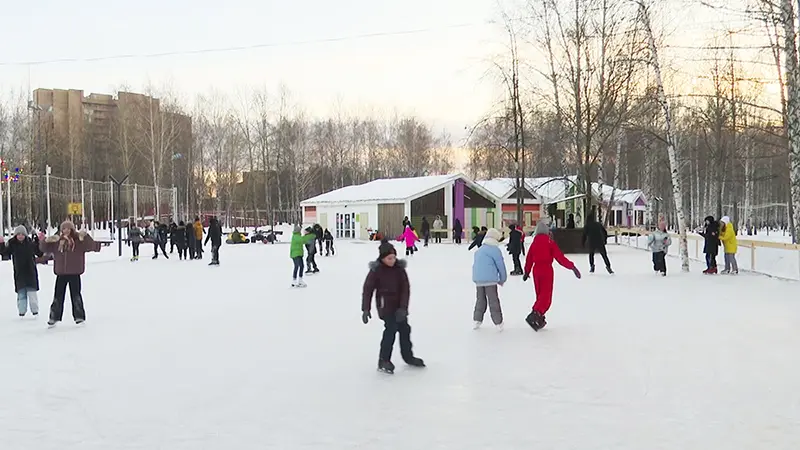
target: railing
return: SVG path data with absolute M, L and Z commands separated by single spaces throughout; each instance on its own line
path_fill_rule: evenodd
M 800 280 L 800 245 L 796 244 L 745 239 L 738 239 L 737 260 L 740 270 L 748 271 L 775 277 L 794 280 Z M 614 230 L 614 238 L 616 243 L 648 251 L 647 244 L 647 236 L 650 232 L 644 229 L 619 228 Z M 704 249 L 704 238 L 694 233 L 687 233 L 689 255 L 691 259 L 705 262 Z M 672 244 L 669 248 L 668 255 L 679 257 L 679 235 L 671 232 Z M 718 255 L 718 262 L 721 262 L 722 255 Z M 724 253 L 721 245 L 718 253 Z

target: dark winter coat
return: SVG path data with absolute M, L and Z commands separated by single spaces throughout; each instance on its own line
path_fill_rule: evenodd
M 312 229 L 314 234 L 315 234 L 317 240 L 323 240 L 324 231 L 322 227 L 318 224 L 315 224 Z
M 507 246 L 508 252 L 513 255 L 517 255 L 521 254 L 523 245 L 522 238 L 522 234 L 518 229 L 514 229 L 509 232 L 509 240 Z
M 188 245 L 194 246 L 196 241 L 194 226 L 191 224 L 185 228 L 185 239 Z
M 206 245 L 210 239 L 213 246 L 221 246 L 222 235 L 222 231 L 220 222 L 216 219 L 212 219 L 212 221 L 210 222 L 205 243 Z
M 331 232 L 326 230 L 324 233 L 323 238 L 323 240 L 329 242 L 333 242 L 334 239 L 331 233 L 329 233 Z
M 169 226 L 169 238 L 171 243 L 175 245 L 177 245 L 176 236 L 176 231 L 178 227 L 178 225 L 173 222 Z
M 463 232 L 463 227 L 461 223 L 457 218 L 454 223 L 454 227 L 453 230 L 456 235 L 460 236 Z
M 128 237 L 129 241 L 133 243 L 141 243 L 144 239 L 142 234 L 142 230 L 137 226 L 133 225 L 134 226 L 129 226 Z
M 376 301 L 376 307 L 380 318 L 390 317 L 395 314 L 398 309 L 409 309 L 410 285 L 406 270 L 406 260 L 397 260 L 395 266 L 389 267 L 379 261 L 374 261 L 369 264 L 369 272 L 363 285 L 362 302 L 362 311 L 370 311 L 372 306 L 373 293 Z
M 156 234 L 157 242 L 160 243 L 165 243 L 167 242 L 168 234 L 168 229 L 167 225 L 163 224 L 160 224 L 156 230 Z
M 177 226 L 171 231 L 170 235 L 172 243 L 181 248 L 186 247 L 187 243 L 187 232 L 185 226 Z
M 35 259 L 43 255 L 36 244 L 27 236 L 22 242 L 15 237 L 3 244 L 0 244 L 0 254 L 11 257 L 13 262 L 13 266 L 15 290 L 17 292 L 24 288 L 32 289 L 38 291 L 39 289 L 38 273 Z
M 719 223 L 711 215 L 705 218 L 705 225 L 704 230 L 700 233 L 704 238 L 704 253 L 709 254 L 713 254 L 715 255 L 719 253 L 720 239 L 719 240 L 720 232 L 719 234 L 720 228 Z
M 421 223 L 421 232 L 423 236 L 428 236 L 430 233 L 430 223 L 424 217 Z
M 586 246 L 587 240 L 590 248 L 597 249 L 604 248 L 606 244 L 608 235 L 604 226 L 599 222 L 590 218 L 585 225 L 582 238 L 582 245 Z

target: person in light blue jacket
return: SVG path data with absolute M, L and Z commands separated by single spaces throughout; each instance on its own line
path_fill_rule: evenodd
M 473 316 L 475 330 L 481 326 L 488 305 L 493 323 L 497 326 L 498 330 L 503 331 L 503 317 L 498 292 L 498 285 L 502 286 L 507 280 L 507 272 L 502 253 L 499 247 L 499 241 L 503 238 L 497 229 L 491 228 L 486 233 L 481 246 L 474 255 L 473 270 L 473 281 L 476 285 L 476 301 Z

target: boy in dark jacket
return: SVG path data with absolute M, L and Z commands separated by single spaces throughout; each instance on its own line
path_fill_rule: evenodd
M 512 257 L 514 265 L 514 269 L 511 273 L 512 276 L 521 276 L 523 273 L 522 265 L 520 259 L 520 255 L 523 248 L 523 237 L 521 232 L 517 230 L 515 224 L 511 224 L 509 227 L 510 230 L 509 235 L 509 241 L 507 245 L 507 248 Z
M 718 271 L 716 258 L 719 252 L 720 240 L 720 229 L 719 222 L 716 221 L 713 216 L 707 216 L 704 221 L 704 228 L 699 234 L 704 237 L 704 251 L 706 258 L 707 269 L 702 272 L 705 274 L 716 274 Z
M 12 257 L 15 289 L 17 296 L 19 317 L 24 317 L 27 313 L 29 303 L 30 310 L 34 317 L 38 315 L 39 309 L 37 293 L 39 289 L 38 273 L 36 265 L 36 258 L 43 255 L 36 244 L 27 236 L 27 229 L 23 226 L 18 226 L 14 231 L 14 237 L 4 243 L 3 238 L 0 234 L 0 255 Z
M 185 223 L 182 221 L 180 221 L 171 234 L 172 241 L 176 247 L 177 245 L 180 260 L 188 259 L 187 250 L 187 242 L 186 240 L 187 236 Z
M 369 264 L 369 271 L 363 286 L 362 301 L 362 322 L 366 325 L 371 317 L 372 298 L 375 293 L 379 318 L 384 321 L 384 330 L 379 352 L 378 370 L 392 374 L 395 367 L 391 361 L 392 353 L 396 334 L 400 334 L 400 346 L 402 359 L 409 365 L 416 367 L 425 367 L 424 361 L 413 355 L 410 333 L 411 329 L 408 323 L 408 310 L 410 291 L 410 285 L 406 270 L 406 261 L 397 259 L 396 250 L 388 241 L 382 241 L 379 247 L 379 258 Z
M 334 240 L 333 236 L 327 228 L 324 231 L 323 239 L 325 243 L 325 256 L 335 255 Z
M 154 224 L 154 242 L 153 240 L 154 248 L 154 255 L 152 259 L 157 259 L 159 248 L 166 259 L 170 259 L 166 252 L 166 244 L 168 237 L 168 228 L 166 224 L 161 224 L 156 221 Z
M 594 258 L 596 252 L 600 254 L 603 259 L 609 274 L 613 274 L 610 261 L 607 254 L 606 245 L 608 235 L 606 230 L 602 224 L 596 220 L 594 213 L 590 213 L 585 225 L 581 244 L 585 246 L 588 239 L 589 247 L 589 253 L 590 273 L 594 273 L 595 269 Z
M 195 231 L 193 225 L 191 221 L 189 221 L 189 225 L 186 226 L 185 232 L 185 236 L 189 258 L 189 259 L 194 260 L 196 257 L 196 249 L 197 245 L 196 244 Z
M 212 260 L 208 265 L 219 265 L 219 250 L 221 246 L 222 238 L 222 231 L 220 223 L 216 217 L 212 217 L 210 220 L 207 236 L 204 245 L 207 245 L 210 239 L 212 246 Z

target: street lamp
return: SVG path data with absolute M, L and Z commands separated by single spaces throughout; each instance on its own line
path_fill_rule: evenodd
M 41 132 L 42 126 L 41 113 L 45 112 L 49 113 L 53 110 L 52 106 L 43 107 L 32 100 L 29 100 L 27 104 L 27 109 L 30 111 L 35 111 L 37 116 L 37 154 L 42 155 L 41 140 Z M 48 180 L 43 180 L 42 190 L 47 194 L 47 210 L 42 212 L 41 216 L 47 215 L 47 231 L 49 235 L 50 222 L 49 213 L 50 215 L 49 200 L 49 191 Z M 50 174 L 50 168 L 47 164 L 49 163 L 46 152 L 47 148 L 46 146 L 45 151 L 43 166 L 45 178 L 48 178 Z M 42 209 L 44 209 L 46 205 L 42 204 Z

